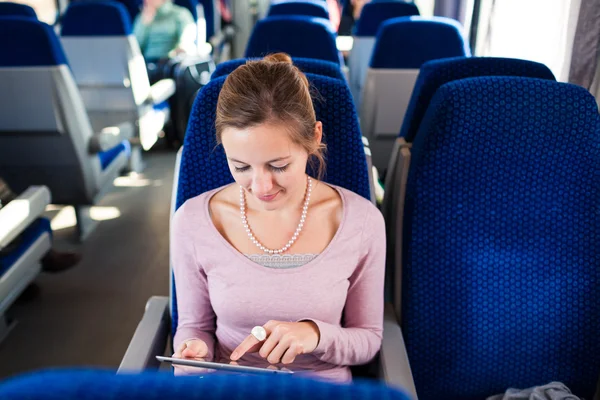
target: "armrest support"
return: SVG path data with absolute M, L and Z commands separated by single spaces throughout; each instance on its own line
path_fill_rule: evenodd
M 150 102 L 155 105 L 163 102 L 167 100 L 175 94 L 176 88 L 175 81 L 172 79 L 162 79 L 150 87 L 150 91 L 149 98 Z
M 46 207 L 51 202 L 51 197 L 49 189 L 45 186 L 31 186 L 19 196 L 4 206 L 0 211 L 0 249 L 4 248 L 20 234 L 36 219 L 43 213 Z
M 397 321 L 395 313 L 391 304 L 387 303 L 385 307 L 383 339 L 380 353 L 381 357 L 381 375 L 384 379 L 387 385 L 400 388 L 411 394 L 414 399 L 417 399 L 416 390 L 403 338 L 401 329 Z
M 94 133 L 90 139 L 89 144 L 89 152 L 92 154 L 108 151 L 118 145 L 123 139 L 125 135 L 122 133 L 129 127 L 128 123 L 124 123 L 118 126 L 112 126 L 103 128 L 100 132 Z
M 154 356 L 164 354 L 169 334 L 170 326 L 169 303 L 168 297 L 154 296 L 147 301 L 144 315 L 137 328 L 119 367 L 117 373 L 123 373 L 138 372 L 145 369 L 158 368 L 160 363 Z

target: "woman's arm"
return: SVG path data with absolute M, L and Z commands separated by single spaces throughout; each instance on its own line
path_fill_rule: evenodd
M 383 217 L 375 207 L 370 207 L 365 219 L 360 243 L 364 243 L 364 249 L 358 265 L 351 277 L 344 313 L 344 319 L 342 327 L 316 320 L 310 319 L 318 326 L 320 334 L 320 341 L 313 353 L 323 361 L 338 365 L 355 365 L 364 364 L 372 360 L 380 349 L 383 329 L 385 257 L 386 253 L 385 228 Z
M 215 314 L 212 308 L 208 291 L 207 277 L 202 267 L 197 261 L 193 237 L 193 227 L 190 222 L 197 218 L 191 218 L 185 204 L 175 213 L 172 222 L 170 244 L 177 298 L 178 324 L 174 340 L 174 348 L 177 349 L 184 342 L 190 339 L 200 339 L 206 343 L 208 350 L 207 360 L 212 360 L 214 355 Z

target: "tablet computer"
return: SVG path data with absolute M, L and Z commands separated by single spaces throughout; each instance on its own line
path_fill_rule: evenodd
M 292 371 L 275 367 L 271 368 L 264 368 L 247 366 L 231 364 L 219 363 L 189 359 L 183 359 L 170 357 L 156 356 L 156 359 L 162 362 L 167 362 L 178 365 L 188 366 L 225 371 L 243 373 L 266 374 L 293 374 Z

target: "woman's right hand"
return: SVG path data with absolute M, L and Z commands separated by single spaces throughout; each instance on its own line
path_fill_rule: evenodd
M 172 357 L 175 358 L 188 359 L 200 361 L 206 361 L 205 358 L 208 354 L 208 347 L 205 342 L 199 339 L 191 339 L 186 341 L 185 341 L 179 345 Z M 203 368 L 193 367 L 173 364 L 175 375 L 194 375 L 212 372 L 212 370 Z

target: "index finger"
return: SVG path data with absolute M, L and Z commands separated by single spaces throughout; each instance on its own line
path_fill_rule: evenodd
M 232 353 L 230 357 L 231 360 L 235 361 L 242 357 L 242 356 L 248 352 L 254 352 L 258 351 L 262 342 L 258 341 L 253 335 L 249 335 Z

